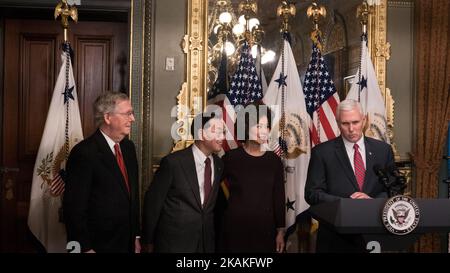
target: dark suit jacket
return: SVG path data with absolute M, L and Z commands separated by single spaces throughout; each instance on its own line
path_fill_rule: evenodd
M 143 242 L 147 244 L 154 244 L 154 252 L 180 252 L 184 253 L 203 252 L 214 252 L 215 248 L 214 215 L 213 211 L 217 197 L 223 166 L 222 161 L 214 154 L 214 178 L 212 190 L 206 205 L 202 208 L 194 158 L 192 148 L 188 147 L 164 157 L 145 196 L 143 219 Z
M 355 192 L 360 191 L 341 136 L 334 139 L 318 145 L 312 149 L 305 189 L 305 199 L 311 205 L 339 200 L 341 198 L 348 198 Z M 375 165 L 380 165 L 382 168 L 395 165 L 392 149 L 388 144 L 365 136 L 364 140 L 366 152 L 366 173 L 362 191 L 373 198 L 383 198 L 387 197 L 387 192 L 385 187 L 380 182 L 373 169 Z M 347 244 L 349 240 L 352 240 L 356 238 L 343 238 L 346 236 L 338 236 L 326 227 L 320 225 L 317 243 L 317 251 L 322 252 L 358 251 L 357 249 Z
M 71 151 L 67 164 L 67 178 L 63 203 L 64 209 L 64 217 L 67 231 L 68 241 L 78 241 L 81 245 L 82 250 L 93 249 L 97 252 L 134 252 L 134 241 L 136 236 L 140 234 L 139 223 L 138 170 L 135 148 L 133 142 L 127 139 L 122 140 L 120 145 L 127 171 L 130 188 L 129 194 L 123 177 L 114 155 L 101 132 L 97 130 L 93 135 L 77 144 Z

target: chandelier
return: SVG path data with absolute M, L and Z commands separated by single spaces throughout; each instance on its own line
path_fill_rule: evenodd
M 237 9 L 239 16 L 237 16 L 231 0 L 216 0 L 212 8 L 208 22 L 208 38 L 209 52 L 208 63 L 216 67 L 221 57 L 223 48 L 231 64 L 235 63 L 237 56 L 237 50 L 245 39 L 252 45 L 252 54 L 255 59 L 259 51 L 262 63 L 274 60 L 275 54 L 273 51 L 267 51 L 262 47 L 262 43 L 264 32 L 261 27 L 259 19 L 257 17 L 257 4 L 255 0 L 244 0 L 238 4 Z

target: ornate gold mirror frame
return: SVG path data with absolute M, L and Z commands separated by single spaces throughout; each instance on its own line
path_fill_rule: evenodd
M 174 150 L 178 150 L 182 149 L 190 144 L 188 127 L 191 120 L 197 113 L 201 112 L 206 103 L 207 77 L 207 22 L 208 0 L 188 0 L 187 15 L 187 32 L 183 39 L 182 47 L 186 56 L 186 81 L 184 82 L 177 98 L 177 120 L 178 126 L 177 133 L 180 139 L 176 140 Z M 387 112 L 387 120 L 391 142 L 393 144 L 394 108 L 394 101 L 392 98 L 390 90 L 386 87 L 386 62 L 390 57 L 390 44 L 386 41 L 387 29 L 387 0 L 379 0 L 380 4 L 373 7 L 369 16 L 368 32 L 369 36 L 369 47 L 374 65 L 380 88 L 384 96 Z
M 178 126 L 177 133 L 179 139 L 175 141 L 175 145 L 173 150 L 181 150 L 190 144 L 189 137 L 189 125 L 194 116 L 202 111 L 206 103 L 207 57 L 207 22 L 208 0 L 188 0 L 187 15 L 187 32 L 182 41 L 182 48 L 186 56 L 186 80 L 182 85 L 182 87 L 177 97 L 177 122 Z

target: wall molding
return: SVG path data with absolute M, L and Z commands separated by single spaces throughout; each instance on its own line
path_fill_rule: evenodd
M 414 6 L 414 2 L 410 1 L 388 1 L 387 4 L 390 9 L 390 7 L 399 8 L 413 8 Z

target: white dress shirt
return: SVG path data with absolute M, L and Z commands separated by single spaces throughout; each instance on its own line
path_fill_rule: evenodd
M 204 192 L 204 179 L 205 165 L 206 156 L 195 144 L 192 144 L 192 149 L 195 162 L 197 176 L 199 187 L 200 196 L 202 205 L 203 206 L 205 193 Z M 211 182 L 213 185 L 214 181 L 214 162 L 213 157 L 211 154 L 209 157 L 211 161 L 211 177 Z
M 102 131 L 101 129 L 100 131 L 105 138 L 113 154 L 115 155 L 115 151 L 114 147 L 116 143 L 117 142 L 113 142 L 115 141 L 113 140 L 103 132 Z M 116 144 L 119 144 L 119 150 L 120 148 L 120 144 L 118 143 Z
M 342 137 L 345 147 L 346 151 L 350 161 L 353 171 L 355 171 L 354 162 L 354 143 L 350 142 L 343 137 Z M 365 170 L 367 165 L 366 162 L 366 151 L 364 141 L 364 136 L 362 136 L 356 143 L 359 147 L 359 149 L 358 149 L 362 157 L 364 165 Z

